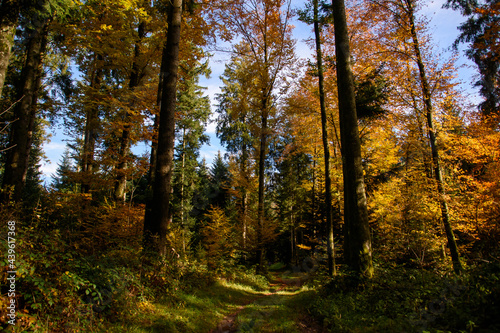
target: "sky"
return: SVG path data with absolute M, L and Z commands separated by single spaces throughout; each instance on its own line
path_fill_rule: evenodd
M 459 32 L 457 28 L 465 19 L 457 12 L 450 9 L 442 9 L 445 0 L 428 1 L 419 14 L 427 17 L 430 21 L 429 27 L 435 43 L 445 57 L 451 55 L 450 49 Z M 66 147 L 66 139 L 61 128 L 56 126 L 50 130 L 52 137 L 50 142 L 46 143 L 43 148 L 47 158 L 42 164 L 41 169 L 47 186 L 52 181 L 51 177 L 55 172 Z M 201 78 L 200 85 L 206 87 L 206 93 L 212 101 L 212 111 L 215 112 L 216 106 L 216 96 L 220 91 L 221 82 L 220 77 L 224 71 L 225 65 L 229 58 L 227 53 L 216 52 L 210 61 L 212 72 L 210 79 Z M 477 99 L 477 92 L 473 87 L 474 77 L 476 73 L 473 63 L 466 59 L 462 50 L 460 53 L 458 75 L 462 82 L 462 89 Z M 297 40 L 296 52 L 299 57 L 308 58 L 312 56 L 312 52 L 305 43 L 306 39 L 313 37 L 311 27 L 299 21 L 294 21 L 294 36 Z M 216 124 L 212 121 L 207 128 L 206 133 L 210 138 L 210 144 L 202 147 L 200 153 L 200 158 L 204 158 L 209 166 L 219 151 L 225 152 L 216 135 Z M 149 147 L 143 144 L 133 149 L 136 154 L 141 154 L 149 151 Z M 303 8 L 306 1 L 302 0 L 292 0 L 292 8 Z

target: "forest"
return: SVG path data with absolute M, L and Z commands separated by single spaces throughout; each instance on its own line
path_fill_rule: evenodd
M 500 332 L 500 3 L 496 0 L 437 0 L 446 11 L 462 15 L 458 36 L 446 52 L 435 42 L 433 29 L 423 10 L 430 2 L 422 0 L 102 0 L 2 0 L 0 7 L 0 330 L 11 332 Z M 47 181 L 41 166 L 46 157 L 44 146 L 55 132 L 64 132 L 66 149 L 53 176 Z M 219 93 L 211 99 L 203 80 L 210 77 L 218 54 L 226 55 Z M 202 147 L 211 141 L 206 129 L 212 124 L 224 149 L 209 164 L 202 156 Z M 307 25 L 309 58 L 300 57 L 294 26 L 298 22 Z M 460 58 L 467 58 L 473 66 L 470 77 L 460 76 Z M 465 90 L 462 82 L 471 82 L 478 93 Z

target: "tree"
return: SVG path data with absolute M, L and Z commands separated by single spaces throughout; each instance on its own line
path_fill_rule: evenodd
M 313 0 L 313 6 L 314 16 L 313 20 L 316 48 L 316 56 L 318 72 L 318 79 L 321 115 L 322 137 L 325 163 L 324 167 L 325 179 L 325 190 L 326 194 L 325 203 L 325 207 L 327 223 L 327 237 L 328 259 L 328 268 L 330 276 L 336 274 L 333 229 L 332 202 L 330 168 L 330 155 L 328 139 L 327 118 L 326 111 L 324 86 L 323 63 L 321 47 L 321 35 L 318 2 L 317 0 Z
M 187 231 L 191 224 L 192 219 L 190 215 L 193 208 L 193 197 L 196 190 L 195 184 L 197 180 L 197 176 L 196 169 L 198 165 L 197 159 L 202 145 L 208 142 L 209 138 L 204 134 L 211 111 L 209 98 L 203 95 L 203 88 L 198 85 L 200 75 L 209 75 L 208 62 L 201 64 L 197 61 L 194 66 L 188 66 L 187 61 L 181 61 L 181 76 L 179 82 L 179 87 L 177 113 L 178 119 L 176 125 L 176 140 L 178 143 L 175 150 L 175 170 L 173 182 L 173 197 L 172 202 L 173 212 L 173 221 L 179 223 L 183 234 L 183 253 L 185 253 L 188 241 Z
M 51 18 L 45 10 L 46 3 L 42 2 L 40 8 L 33 12 L 35 25 L 31 27 L 27 26 L 25 33 L 29 37 L 27 41 L 25 62 L 21 74 L 20 84 L 17 88 L 17 100 L 20 102 L 15 105 L 12 120 L 13 123 L 10 130 L 9 147 L 11 147 L 6 154 L 6 160 L 3 181 L 3 189 L 14 187 L 14 194 L 13 198 L 17 201 L 21 199 L 26 179 L 26 175 L 28 168 L 28 164 L 33 137 L 34 126 L 36 117 L 38 96 L 40 89 L 43 72 L 42 71 L 42 63 L 47 41 L 48 30 Z
M 356 110 L 356 102 L 349 43 L 344 0 L 333 0 L 332 5 L 335 33 L 336 58 L 337 62 L 337 78 L 341 141 L 343 166 L 344 184 L 345 243 L 345 253 L 347 261 L 353 270 L 359 274 L 369 278 L 373 276 L 373 270 L 371 240 L 367 208 L 360 143 Z
M 219 151 L 218 154 L 214 160 L 209 172 L 210 178 L 210 186 L 209 199 L 212 206 L 216 206 L 221 208 L 225 208 L 229 202 L 228 190 L 229 186 L 230 178 L 227 164 L 223 160 Z
M 248 223 L 249 191 L 249 186 L 252 170 L 251 157 L 255 152 L 255 138 L 252 134 L 252 128 L 255 123 L 251 109 L 250 79 L 245 75 L 246 71 L 245 63 L 235 56 L 231 60 L 230 64 L 226 64 L 224 73 L 221 77 L 223 84 L 221 88 L 221 94 L 217 95 L 218 106 L 216 110 L 218 114 L 217 123 L 217 135 L 221 142 L 225 147 L 228 153 L 232 155 L 233 160 L 238 164 L 238 173 L 237 177 L 232 177 L 231 181 L 235 191 L 234 195 L 239 201 L 236 205 L 238 209 L 239 219 L 241 223 L 242 237 L 242 245 L 243 251 L 247 250 Z
M 456 10 L 460 10 L 463 15 L 468 17 L 467 21 L 459 26 L 461 33 L 455 42 L 453 47 L 458 48 L 459 43 L 469 43 L 469 47 L 465 54 L 476 63 L 481 77 L 475 84 L 480 87 L 480 93 L 486 100 L 479 105 L 480 109 L 486 117 L 493 114 L 498 115 L 500 108 L 500 67 L 499 63 L 500 57 L 500 46 L 498 42 L 498 35 L 500 32 L 500 4 L 495 0 L 448 0 L 444 6 L 446 8 L 452 8 Z
M 259 186 L 257 238 L 261 239 L 265 216 L 265 180 L 266 158 L 268 146 L 268 140 L 271 133 L 270 121 L 275 113 L 278 100 L 276 93 L 279 88 L 286 88 L 281 76 L 287 68 L 291 67 L 294 61 L 294 43 L 291 38 L 291 27 L 289 23 L 291 12 L 288 3 L 285 10 L 280 9 L 286 4 L 282 1 L 274 2 L 266 0 L 259 0 L 246 2 L 235 7 L 228 21 L 229 25 L 242 37 L 242 42 L 234 48 L 234 53 L 247 62 L 247 67 L 254 83 L 254 88 L 251 92 L 252 100 L 252 109 L 259 114 L 258 135 L 259 140 L 258 153 L 258 168 Z M 258 272 L 264 272 L 264 243 L 257 250 Z
M 167 40 L 163 49 L 161 71 L 160 76 L 161 92 L 161 96 L 158 133 L 158 142 L 156 155 L 155 178 L 153 186 L 153 197 L 149 206 L 146 212 L 144 226 L 145 244 L 148 244 L 151 237 L 158 236 L 158 242 L 156 246 L 156 250 L 160 256 L 164 257 L 167 253 L 167 229 L 170 223 L 171 213 L 170 208 L 171 180 L 173 172 L 173 160 L 175 140 L 175 120 L 177 85 L 177 78 L 179 63 L 179 46 L 181 30 L 182 12 L 182 0 L 174 0 L 169 7 Z
M 434 178 L 441 213 L 441 217 L 450 250 L 454 268 L 457 273 L 462 270 L 455 238 L 450 222 L 450 216 L 446 197 L 440 149 L 438 142 L 438 130 L 435 123 L 435 109 L 433 103 L 433 94 L 435 95 L 441 90 L 447 90 L 448 98 L 453 97 L 452 86 L 447 79 L 450 64 L 446 64 L 440 68 L 428 60 L 429 54 L 426 58 L 423 50 L 427 50 L 422 44 L 419 37 L 419 31 L 423 30 L 416 20 L 415 13 L 419 2 L 412 0 L 375 1 L 372 3 L 380 8 L 391 17 L 392 27 L 386 27 L 386 31 L 393 31 L 391 47 L 389 52 L 399 58 L 398 62 L 405 65 L 400 67 L 405 68 L 406 74 L 402 74 L 406 77 L 405 89 L 409 91 L 405 103 L 412 109 L 415 117 L 411 120 L 416 126 L 408 130 L 408 136 L 413 136 L 417 138 L 412 144 L 421 147 L 422 158 L 426 169 L 427 178 Z M 410 79 L 412 75 L 419 75 L 419 85 L 415 86 L 414 79 Z M 428 73 L 439 73 L 439 75 L 434 74 L 432 85 Z M 416 153 L 408 149 L 408 157 Z M 427 68 L 432 68 L 428 72 Z
M 6 76 L 7 68 L 8 67 L 12 49 L 14 42 L 14 38 L 16 30 L 22 1 L 18 0 L 4 0 L 0 6 L 0 39 L 0 97 L 2 96 L 2 92 Z
M 125 192 L 127 179 L 128 157 L 131 141 L 132 115 L 131 117 L 132 110 L 126 110 L 123 119 L 123 127 L 120 139 L 118 154 L 118 164 L 116 170 L 116 176 L 114 192 L 114 198 L 117 200 L 125 200 Z M 141 69 L 139 62 L 140 60 L 142 43 L 145 36 L 145 22 L 141 21 L 138 25 L 137 30 L 137 39 L 134 48 L 134 52 L 128 87 L 133 95 L 134 89 L 139 86 L 144 75 L 144 67 Z M 131 104 L 130 108 L 133 109 L 134 101 L 136 98 L 132 95 L 130 103 Z
M 456 273 L 460 273 L 463 269 L 461 265 L 458 250 L 450 221 L 449 214 L 448 205 L 446 201 L 446 195 L 443 180 L 443 171 L 441 165 L 439 149 L 437 145 L 436 129 L 434 123 L 433 107 L 432 103 L 430 86 L 427 77 L 425 66 L 421 55 L 418 36 L 416 31 L 414 7 L 414 0 L 405 0 L 404 4 L 406 5 L 407 15 L 409 22 L 410 31 L 419 72 L 423 97 L 425 105 L 427 124 L 433 164 L 434 170 L 434 174 L 437 184 L 437 188 L 439 195 L 439 201 L 441 206 L 442 220 L 446 233 L 453 263 L 453 266 Z
M 70 152 L 68 147 L 64 152 L 58 165 L 55 176 L 52 176 L 53 180 L 52 185 L 55 190 L 65 193 L 68 192 L 76 192 L 76 185 L 72 179 L 71 174 L 75 171 L 71 161 L 72 160 Z

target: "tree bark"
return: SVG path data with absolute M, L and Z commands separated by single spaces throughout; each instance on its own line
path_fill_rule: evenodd
M 318 12 L 318 0 L 313 0 L 314 18 L 314 28 L 316 48 L 317 64 L 318 69 L 319 85 L 320 108 L 321 112 L 322 136 L 325 164 L 325 168 L 324 172 L 325 176 L 325 207 L 327 226 L 327 242 L 328 264 L 328 272 L 330 276 L 336 275 L 335 258 L 335 253 L 333 231 L 332 204 L 331 182 L 330 169 L 330 153 L 328 139 L 327 119 L 326 112 L 324 85 L 323 65 L 322 61 L 321 40 Z
M 0 79 L 0 97 L 1 97 L 11 54 L 12 47 L 14 43 L 14 37 L 16 32 L 21 4 L 19 0 L 3 0 L 0 9 Z
M 347 233 L 346 245 L 348 264 L 355 272 L 364 277 L 371 278 L 373 274 L 371 239 L 368 217 L 366 197 L 361 154 L 361 149 L 356 110 L 354 83 L 352 70 L 344 0 L 332 0 L 333 14 L 334 23 L 337 67 L 337 79 L 342 153 L 343 167 L 345 225 Z
M 95 150 L 98 137 L 99 123 L 99 109 L 97 105 L 91 105 L 86 112 L 86 121 L 85 126 L 82 159 L 82 170 L 83 176 L 81 189 L 82 193 L 90 193 L 92 179 L 95 168 Z M 104 74 L 102 67 L 103 56 L 100 54 L 96 54 L 94 62 L 95 69 L 92 75 L 90 84 L 93 94 L 98 92 L 100 89 Z
M 162 61 L 162 68 L 164 69 L 160 74 L 160 81 L 162 85 L 159 122 L 155 180 L 153 184 L 153 196 L 150 208 L 150 213 L 145 215 L 145 237 L 158 237 L 158 241 L 156 249 L 161 257 L 165 257 L 167 253 L 167 230 L 170 223 L 170 207 L 171 181 L 173 170 L 173 160 L 175 140 L 175 116 L 177 85 L 177 81 L 179 62 L 179 48 L 181 28 L 182 10 L 182 0 L 172 0 L 169 10 L 167 40 L 163 50 Z
M 126 176 L 128 165 L 127 157 L 130 146 L 130 134 L 131 126 L 130 113 L 126 112 L 124 119 L 124 123 L 125 123 L 120 140 L 120 145 L 118 153 L 119 162 L 116 169 L 117 177 L 116 175 L 115 189 L 114 194 L 115 200 L 125 200 L 125 194 L 127 177 Z M 132 71 L 130 75 L 129 86 L 130 93 L 133 93 L 135 89 L 140 83 L 140 73 L 139 62 L 141 41 L 145 36 L 145 26 L 144 22 L 140 22 L 138 28 L 138 39 L 135 45 L 134 54 L 134 58 L 132 66 Z M 130 105 L 131 109 L 134 105 L 133 100 L 135 99 L 133 96 Z
M 433 121 L 433 108 L 430 88 L 426 74 L 425 66 L 422 58 L 414 18 L 414 13 L 413 0 L 403 0 L 405 1 L 410 27 L 410 31 L 413 43 L 413 46 L 418 66 L 426 114 L 432 158 L 434 170 L 434 176 L 436 180 L 442 219 L 447 238 L 454 269 L 457 274 L 460 274 L 463 269 L 460 260 L 458 249 L 449 218 L 448 206 L 445 198 L 446 194 L 444 187 L 442 172 L 442 168 L 440 162 L 440 155 L 437 142 L 435 127 Z
M 243 143 L 242 148 L 240 167 L 240 171 L 242 176 L 245 180 L 245 184 L 241 188 L 242 197 L 241 200 L 241 216 L 243 227 L 242 233 L 243 251 L 246 251 L 247 247 L 247 211 L 248 199 L 247 188 L 249 179 L 247 175 L 247 162 L 248 158 L 247 145 Z
M 265 273 L 264 260 L 264 246 L 262 237 L 263 235 L 263 231 L 265 210 L 265 164 L 267 144 L 267 134 L 268 128 L 267 123 L 268 119 L 267 100 L 267 95 L 264 91 L 264 96 L 262 103 L 260 146 L 259 155 L 258 188 L 258 211 L 257 234 L 257 240 L 258 244 L 257 251 L 257 273 Z
M 26 59 L 21 74 L 20 85 L 17 90 L 17 99 L 21 101 L 15 106 L 8 147 L 12 147 L 7 151 L 4 175 L 3 180 L 3 188 L 14 187 L 14 194 L 13 199 L 17 201 L 21 200 L 26 178 L 28 168 L 29 156 L 31 149 L 36 111 L 36 107 L 38 95 L 41 83 L 43 57 L 47 41 L 48 27 L 51 20 L 45 19 L 34 26 L 31 37 L 28 42 L 26 53 Z

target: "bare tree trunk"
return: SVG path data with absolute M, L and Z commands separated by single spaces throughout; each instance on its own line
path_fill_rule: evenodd
M 14 43 L 14 37 L 16 32 L 21 4 L 19 0 L 3 0 L 0 6 L 0 97 L 2 96 L 2 92 L 10 59 L 12 47 Z
M 167 253 L 167 230 L 170 223 L 170 209 L 171 181 L 173 170 L 173 160 L 175 140 L 175 116 L 177 85 L 177 81 L 179 62 L 179 46 L 181 29 L 182 11 L 182 0 L 172 0 L 169 11 L 167 40 L 163 50 L 162 61 L 162 69 L 160 81 L 162 85 L 158 137 L 157 155 L 156 162 L 155 180 L 153 184 L 153 196 L 150 208 L 150 213 L 145 215 L 145 237 L 153 237 L 158 236 L 158 244 L 156 249 L 161 257 L 165 257 Z
M 314 18 L 314 28 L 316 44 L 316 50 L 319 84 L 319 91 L 321 115 L 323 149 L 324 149 L 325 168 L 324 172 L 325 176 L 325 207 L 327 226 L 327 242 L 328 264 L 328 272 L 331 277 L 336 274 L 334 241 L 333 232 L 332 201 L 330 167 L 330 154 L 328 138 L 327 119 L 326 112 L 323 69 L 321 45 L 321 39 L 318 12 L 318 0 L 313 0 Z
M 433 121 L 433 109 L 430 88 L 426 75 L 425 66 L 422 59 L 419 43 L 414 20 L 414 13 L 413 0 L 404 0 L 407 8 L 412 40 L 420 76 L 422 89 L 423 94 L 427 120 L 434 172 L 434 176 L 437 183 L 437 187 L 441 209 L 442 220 L 445 230 L 452 259 L 454 271 L 458 274 L 463 270 L 460 260 L 459 254 L 454 235 L 449 218 L 448 206 L 445 197 L 446 195 L 443 181 L 439 150 L 437 146 L 436 132 Z
M 21 101 L 14 107 L 14 117 L 11 129 L 9 143 L 10 148 L 7 152 L 3 181 L 3 188 L 14 187 L 14 195 L 13 199 L 17 201 L 21 200 L 26 178 L 34 128 L 34 123 L 36 116 L 36 105 L 43 71 L 42 66 L 50 20 L 47 19 L 34 26 L 31 37 L 27 45 L 26 58 L 21 74 L 20 86 L 17 91 L 17 99 Z
M 373 272 L 371 238 L 368 217 L 366 196 L 361 155 L 361 149 L 356 110 L 354 83 L 352 69 L 344 0 L 332 0 L 337 64 L 337 78 L 342 154 L 343 163 L 345 224 L 347 232 L 346 246 L 348 263 L 353 270 L 362 276 L 372 278 Z

